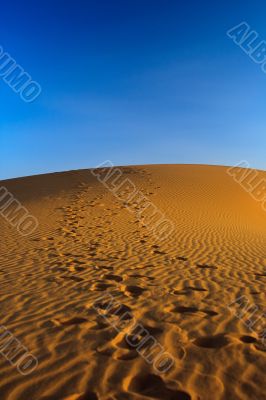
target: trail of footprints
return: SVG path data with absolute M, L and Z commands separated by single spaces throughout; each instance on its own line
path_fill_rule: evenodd
M 149 263 L 143 263 L 138 268 L 127 271 L 122 276 L 115 273 L 115 267 L 111 265 L 111 261 L 123 263 L 127 258 L 123 250 L 116 255 L 109 255 L 106 247 L 107 239 L 106 235 L 115 235 L 111 224 L 112 218 L 119 214 L 124 205 L 117 202 L 116 208 L 111 209 L 104 204 L 104 189 L 103 194 L 95 197 L 87 203 L 90 189 L 82 183 L 72 197 L 70 204 L 60 210 L 63 215 L 61 226 L 55 234 L 62 240 L 57 241 L 52 237 L 46 237 L 42 239 L 52 262 L 51 271 L 56 272 L 55 276 L 50 276 L 46 279 L 61 286 L 63 280 L 66 287 L 71 283 L 74 290 L 84 290 L 87 295 L 109 291 L 127 300 L 133 301 L 139 298 L 161 294 L 164 301 L 168 301 L 166 308 L 166 318 L 176 315 L 190 316 L 195 314 L 202 318 L 215 318 L 219 314 L 215 311 L 204 307 L 200 308 L 188 304 L 183 305 L 181 300 L 192 296 L 194 292 L 204 295 L 209 292 L 206 288 L 195 285 L 186 285 L 178 289 L 166 289 L 161 287 L 156 278 L 141 272 L 142 269 L 147 271 L 154 266 Z M 151 374 L 135 376 L 129 384 L 129 390 L 144 396 L 160 399 L 192 399 L 187 392 L 168 389 L 161 377 Z M 129 361 L 138 357 L 137 352 L 129 346 L 125 339 L 125 332 L 122 332 L 111 337 L 111 347 L 109 342 L 97 347 L 97 353 L 102 356 L 111 356 L 118 360 Z M 56 327 L 67 328 L 76 325 L 80 326 L 90 324 L 90 329 L 110 331 L 110 325 L 98 315 L 92 324 L 90 317 L 74 315 L 70 318 L 60 319 L 55 318 L 51 321 Z M 193 345 L 205 349 L 219 349 L 228 345 L 232 342 L 230 336 L 226 334 L 200 336 L 192 340 Z M 189 259 L 183 255 L 169 256 L 161 249 L 160 245 L 154 244 L 147 250 L 156 257 L 161 257 L 161 263 L 169 262 L 189 265 Z M 134 310 L 126 303 L 122 303 L 120 309 L 109 309 L 109 315 L 118 318 L 126 312 L 134 314 Z M 243 335 L 238 338 L 240 342 L 246 345 L 254 345 L 260 348 L 256 338 L 249 335 Z M 148 245 L 148 234 L 143 230 L 136 230 L 137 242 L 143 246 Z M 199 272 L 217 270 L 218 266 L 198 263 L 195 267 Z M 90 213 L 93 209 L 101 210 L 100 216 L 93 212 L 91 221 L 95 224 L 89 227 L 84 222 L 86 213 Z M 98 399 L 97 394 L 88 390 L 77 400 Z M 153 336 L 158 337 L 163 333 L 161 329 L 150 326 L 145 327 Z M 89 240 L 91 230 L 97 229 L 97 239 Z M 131 279 L 140 283 L 130 284 L 126 282 Z M 265 273 L 255 275 L 259 277 L 265 277 Z M 148 177 L 148 184 L 153 183 Z M 67 250 L 72 248 L 74 243 L 75 250 Z M 88 247 L 85 255 L 84 246 Z M 106 304 L 101 304 L 103 310 Z M 181 358 L 186 356 L 184 351 Z M 133 223 L 140 223 L 137 219 Z M 76 250 L 80 247 L 80 253 Z M 154 192 L 149 192 L 150 196 Z
M 120 292 L 129 297 L 137 298 L 143 295 L 149 290 L 155 289 L 154 294 L 157 287 L 160 292 L 160 287 L 154 282 L 155 278 L 139 274 L 127 274 L 127 277 L 144 279 L 147 281 L 152 281 L 152 287 L 147 288 L 147 283 L 145 288 L 137 285 L 123 285 L 123 278 L 119 275 L 113 273 L 114 267 L 101 264 L 110 260 L 107 254 L 103 260 L 97 256 L 97 251 L 101 246 L 101 238 L 105 235 L 100 231 L 104 232 L 108 231 L 105 225 L 110 223 L 113 216 L 119 214 L 119 209 L 125 208 L 118 204 L 116 211 L 108 212 L 112 209 L 104 207 L 105 205 L 102 201 L 104 194 L 97 196 L 87 203 L 86 189 L 86 185 L 82 184 L 75 192 L 71 200 L 73 204 L 62 208 L 63 214 L 62 226 L 57 233 L 67 240 L 75 242 L 82 245 L 83 242 L 80 230 L 85 227 L 82 221 L 86 218 L 83 214 L 88 212 L 88 208 L 100 208 L 102 212 L 99 225 L 95 225 L 92 229 L 98 228 L 98 242 L 90 241 L 88 251 L 89 258 L 84 260 L 84 252 L 81 254 L 74 254 L 70 252 L 61 253 L 59 246 L 56 250 L 52 237 L 43 239 L 48 241 L 51 251 L 50 255 L 54 256 L 57 260 L 56 272 L 66 273 L 60 276 L 63 279 L 79 283 L 85 280 L 83 272 L 90 270 L 91 291 L 102 291 L 111 290 L 119 288 Z M 211 310 L 201 310 L 196 307 L 182 306 L 179 303 L 175 306 L 173 301 L 171 313 L 189 314 L 200 313 L 213 318 L 219 314 L 215 311 Z M 199 292 L 207 292 L 207 289 L 200 287 L 186 286 L 179 290 L 171 290 L 163 294 L 169 296 L 185 296 L 190 294 L 194 291 Z M 152 253 L 156 255 L 167 256 L 166 252 L 161 250 L 159 245 L 155 244 L 151 246 Z M 215 270 L 219 268 L 214 265 L 204 264 L 199 263 L 195 266 L 200 270 Z M 183 256 L 177 256 L 173 258 L 180 262 L 189 262 L 188 258 Z M 139 242 L 145 246 L 147 234 L 143 233 Z M 91 283 L 91 268 L 95 271 L 95 281 Z M 78 322 L 80 318 L 73 318 L 70 323 L 78 324 L 85 321 Z M 255 338 L 250 337 L 250 340 L 243 340 L 244 343 L 254 343 Z M 195 341 L 196 346 L 202 344 L 201 337 Z M 136 172 L 129 169 L 126 174 L 135 173 Z M 261 274 L 257 273 L 256 276 L 265 277 L 264 273 Z M 149 185 L 153 181 L 148 178 Z M 146 171 L 141 171 L 144 176 Z M 146 194 L 152 195 L 153 191 Z M 207 342 L 211 339 L 206 337 Z M 106 216 L 102 214 L 107 211 Z M 141 221 L 137 220 L 134 222 L 138 223 Z M 113 230 L 109 228 L 109 233 Z M 143 266 L 144 269 L 149 266 Z M 104 271 L 110 271 L 105 274 Z M 227 341 L 222 342 L 227 344 Z M 58 261 L 58 254 L 60 257 Z

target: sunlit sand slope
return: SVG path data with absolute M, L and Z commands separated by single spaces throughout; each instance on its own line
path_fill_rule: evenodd
M 39 228 L 30 236 L 21 236 L 11 224 L 0 216 L 1 241 L 0 262 L 0 283 L 1 325 L 5 327 L 38 359 L 39 365 L 31 374 L 23 375 L 0 353 L 0 400 L 119 400 L 174 399 L 211 400 L 266 399 L 264 376 L 266 361 L 265 347 L 261 338 L 262 324 L 253 322 L 263 315 L 265 300 L 266 256 L 266 214 L 259 201 L 255 201 L 228 173 L 225 167 L 181 165 L 158 165 L 122 168 L 122 179 L 127 178 L 173 225 L 173 231 L 162 239 L 155 236 L 150 228 L 144 225 L 140 207 L 132 201 L 128 204 L 114 195 L 90 170 L 86 170 L 37 176 L 0 182 L 0 186 L 5 186 L 39 222 Z M 175 363 L 163 374 L 155 368 L 154 362 L 147 362 L 136 345 L 132 346 L 128 343 L 129 325 L 118 324 L 122 311 L 140 323 L 173 359 Z M 251 316 L 250 329 L 236 301 L 241 295 L 256 312 Z M 103 316 L 106 304 L 99 297 L 112 295 L 121 307 L 119 313 L 115 307 L 108 308 L 108 318 Z M 266 172 L 260 172 L 260 178 L 266 178 Z M 116 320 L 118 330 L 110 324 Z M 143 339 L 140 333 L 134 343 Z

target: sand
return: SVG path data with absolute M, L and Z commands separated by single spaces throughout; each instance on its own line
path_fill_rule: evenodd
M 38 360 L 38 366 L 31 374 L 23 375 L 0 353 L 0 400 L 52 400 L 56 399 L 91 400 L 191 399 L 195 400 L 266 399 L 266 390 L 263 377 L 266 364 L 265 347 L 261 338 L 261 325 L 248 326 L 247 319 L 236 316 L 236 299 L 244 295 L 256 309 L 256 318 L 263 314 L 266 259 L 266 213 L 258 202 L 227 174 L 225 167 L 190 165 L 155 165 L 122 168 L 123 177 L 129 179 L 175 225 L 172 233 L 162 240 L 155 237 L 152 232 L 139 221 L 138 209 L 134 212 L 103 185 L 89 170 L 73 171 L 1 181 L 0 186 L 5 186 L 39 222 L 39 228 L 29 236 L 22 236 L 0 215 L 1 242 L 0 261 L 0 288 L 1 322 Z M 111 322 L 120 320 L 115 308 L 109 308 L 107 320 L 104 300 L 98 299 L 111 294 L 126 312 L 139 322 L 175 361 L 164 374 L 157 370 L 153 362 L 148 363 L 137 349 L 127 342 L 129 325 L 115 327 Z M 260 172 L 261 178 L 266 178 L 266 172 Z M 141 341 L 140 335 L 134 339 Z

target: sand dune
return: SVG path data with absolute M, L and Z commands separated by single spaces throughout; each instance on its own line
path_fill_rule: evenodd
M 122 168 L 123 178 L 127 178 L 173 223 L 174 229 L 168 237 L 160 240 L 141 222 L 140 210 L 132 200 L 133 211 L 110 191 L 88 170 L 43 175 L 0 182 L 0 186 L 6 187 L 40 223 L 38 229 L 30 236 L 22 236 L 0 215 L 0 227 L 2 235 L 0 257 L 0 288 L 1 322 L 38 360 L 39 366 L 30 375 L 23 375 L 0 354 L 0 400 L 117 400 L 176 399 L 209 400 L 266 399 L 266 390 L 263 377 L 266 364 L 265 347 L 261 338 L 261 324 L 249 324 L 236 316 L 238 308 L 234 301 L 244 295 L 256 309 L 256 318 L 263 314 L 265 301 L 264 292 L 266 261 L 266 214 L 261 205 L 228 175 L 225 167 L 182 165 L 157 165 Z M 175 363 L 162 374 L 137 351 L 137 345 L 130 345 L 126 339 L 130 325 L 119 324 L 119 331 L 113 326 L 125 312 L 141 324 L 165 351 L 173 357 Z M 107 320 L 105 305 L 109 293 L 122 307 L 109 307 Z M 132 338 L 137 342 L 142 340 L 141 333 Z M 261 178 L 266 178 L 266 172 L 260 172 Z

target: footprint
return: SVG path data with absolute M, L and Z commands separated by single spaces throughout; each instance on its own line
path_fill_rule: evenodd
M 197 264 L 196 263 L 197 267 L 204 269 L 217 269 L 217 267 L 212 265 L 202 264 Z
M 125 293 L 130 295 L 134 297 L 138 297 L 142 295 L 144 291 L 146 291 L 147 290 L 136 285 L 129 285 L 125 287 Z
M 165 383 L 161 377 L 153 374 L 143 374 L 142 376 L 140 375 L 133 378 L 129 385 L 129 390 L 130 390 L 141 395 L 157 399 L 163 400 L 167 399 L 168 400 L 191 400 L 191 396 L 187 393 L 183 391 L 179 390 L 174 390 L 167 388 Z
M 251 336 L 247 335 L 243 335 L 244 336 L 240 337 L 240 340 L 244 343 L 250 344 L 251 343 L 256 343 L 257 341 L 257 339 Z
M 122 277 L 114 274 L 107 274 L 105 275 L 104 275 L 103 279 L 111 280 L 112 281 L 120 282 L 124 279 Z
M 226 346 L 230 343 L 229 339 L 223 334 L 216 334 L 218 335 L 209 336 L 205 336 L 199 337 L 193 341 L 194 344 L 199 347 L 214 349 L 218 349 Z

